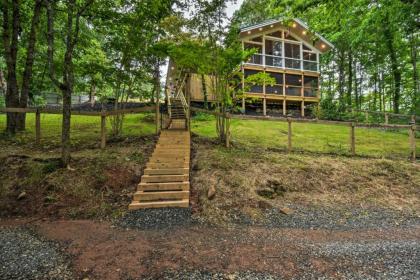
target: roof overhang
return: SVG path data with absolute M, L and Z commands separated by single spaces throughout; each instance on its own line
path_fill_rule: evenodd
M 271 31 L 280 28 L 285 29 L 296 35 L 300 39 L 306 42 L 316 48 L 319 52 L 324 53 L 335 47 L 335 46 L 321 35 L 311 30 L 308 25 L 301 20 L 296 18 L 293 19 L 289 21 L 278 19 L 273 19 L 269 20 L 253 25 L 241 27 L 240 32 L 240 37 L 243 38 L 252 36 Z

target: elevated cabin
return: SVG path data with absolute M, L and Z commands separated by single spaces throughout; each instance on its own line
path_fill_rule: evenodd
M 247 62 L 243 63 L 242 68 L 244 79 L 248 76 L 260 72 L 269 73 L 275 80 L 275 85 L 244 85 L 246 90 L 242 103 L 242 109 L 246 110 L 245 98 L 250 97 L 262 102 L 262 113 L 266 116 L 268 104 L 271 108 L 278 108 L 278 112 L 285 115 L 291 112 L 300 111 L 301 117 L 305 116 L 305 109 L 318 105 L 320 99 L 319 90 L 319 80 L 320 72 L 319 63 L 320 55 L 333 48 L 332 44 L 320 35 L 309 30 L 308 26 L 299 19 L 295 19 L 285 24 L 280 20 L 271 20 L 258 24 L 241 28 L 240 37 L 244 49 L 253 49 L 257 51 Z
M 264 115 L 277 113 L 283 115 L 291 114 L 305 116 L 305 112 L 317 106 L 320 100 L 319 85 L 320 69 L 319 65 L 320 55 L 330 50 L 334 46 L 320 35 L 310 30 L 306 24 L 297 18 L 287 22 L 277 19 L 273 19 L 254 25 L 242 27 L 239 36 L 242 43 L 243 49 L 252 49 L 256 51 L 241 67 L 243 74 L 242 87 L 246 90 L 242 102 L 242 108 L 243 112 L 254 110 Z M 186 85 L 192 102 L 204 102 L 203 85 L 203 77 L 193 73 Z M 259 72 L 269 73 L 276 80 L 274 85 L 245 85 L 245 78 Z M 210 102 L 215 100 L 208 77 L 204 77 L 207 100 Z M 171 76 L 171 64 L 167 77 Z M 172 81 L 167 80 L 167 86 Z

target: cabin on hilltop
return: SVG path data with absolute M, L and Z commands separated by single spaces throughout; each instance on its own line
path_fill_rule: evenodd
M 239 35 L 244 50 L 253 49 L 257 51 L 247 61 L 241 64 L 241 70 L 243 74 L 242 87 L 246 90 L 242 99 L 242 109 L 243 113 L 255 111 L 264 114 L 298 115 L 303 117 L 312 111 L 318 104 L 320 100 L 319 87 L 320 68 L 319 63 L 320 55 L 330 50 L 333 46 L 329 41 L 310 29 L 303 21 L 296 19 L 286 22 L 279 19 L 274 19 L 257 24 L 241 27 Z M 211 89 L 209 77 L 204 77 L 197 74 L 191 74 L 185 85 L 190 97 L 190 101 L 194 103 L 202 103 L 206 98 L 208 102 L 215 101 L 216 97 Z M 275 80 L 275 85 L 245 85 L 245 77 L 262 72 L 270 74 Z M 172 72 L 174 68 L 170 62 L 167 78 L 167 86 L 171 83 Z

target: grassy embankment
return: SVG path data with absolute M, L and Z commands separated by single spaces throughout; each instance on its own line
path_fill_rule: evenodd
M 233 210 L 258 216 L 261 207 L 281 207 L 288 204 L 353 205 L 360 207 L 376 205 L 418 212 L 420 181 L 419 165 L 408 162 L 408 142 L 407 131 L 388 131 L 360 128 L 356 129 L 357 153 L 368 157 L 348 157 L 349 127 L 311 124 L 293 124 L 293 147 L 297 152 L 289 155 L 285 153 L 287 138 L 287 123 L 281 122 L 232 120 L 232 149 L 226 149 L 210 140 L 215 137 L 214 119 L 198 117 L 193 120 L 193 132 L 200 137 L 193 137 L 195 153 L 192 178 L 193 188 L 202 210 L 199 215 L 214 221 L 227 220 L 226 215 Z M 153 117 L 149 114 L 127 115 L 124 125 L 123 137 L 111 139 L 106 149 L 99 149 L 100 119 L 96 117 L 74 116 L 72 128 L 72 170 L 62 169 L 58 166 L 61 117 L 57 115 L 43 115 L 42 120 L 42 146 L 36 148 L 34 144 L 34 116 L 28 114 L 28 131 L 18 135 L 16 139 L 0 138 L 0 159 L 3 163 L 0 167 L 0 215 L 54 215 L 68 217 L 107 217 L 120 214 L 125 211 L 154 143 L 154 128 Z M 209 202 L 206 197 L 209 186 L 215 186 L 217 190 L 216 198 Z M 4 115 L 0 116 L 0 129 L 4 128 Z M 258 194 L 259 190 L 269 191 L 268 196 Z M 24 192 L 27 196 L 18 200 L 18 196 Z M 385 156 L 397 159 L 381 159 Z

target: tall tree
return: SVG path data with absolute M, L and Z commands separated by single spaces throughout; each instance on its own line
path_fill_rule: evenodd
M 31 80 L 33 71 L 32 68 L 34 62 L 36 41 L 37 37 L 36 33 L 40 18 L 42 6 L 42 0 L 34 0 L 32 11 L 32 18 L 27 37 L 26 56 L 21 85 L 19 87 L 18 76 L 19 74 L 17 69 L 19 48 L 23 37 L 22 30 L 24 30 L 21 23 L 22 19 L 22 12 L 24 17 L 27 7 L 23 7 L 23 4 L 28 5 L 26 2 L 22 4 L 19 0 L 3 0 L 1 7 L 3 18 L 3 44 L 4 52 L 7 68 L 7 79 L 6 102 L 6 107 L 18 107 L 27 108 Z M 8 113 L 6 130 L 9 134 L 13 134 L 18 130 L 25 130 L 25 120 L 26 114 L 12 113 Z
M 62 149 L 61 155 L 62 165 L 64 166 L 68 166 L 70 162 L 70 136 L 71 114 L 71 101 L 74 85 L 74 71 L 73 58 L 74 52 L 79 36 L 81 18 L 89 7 L 93 2 L 93 0 L 87 0 L 82 5 L 78 5 L 75 0 L 68 0 L 64 3 L 67 19 L 65 27 L 65 53 L 63 59 L 63 63 L 62 76 L 61 80 L 57 79 L 54 64 L 54 46 L 55 34 L 54 30 L 55 12 L 57 1 L 53 0 L 48 0 L 47 7 L 47 24 L 48 48 L 49 74 L 51 79 L 56 87 L 62 92 L 63 98 L 63 108 L 61 149 Z

